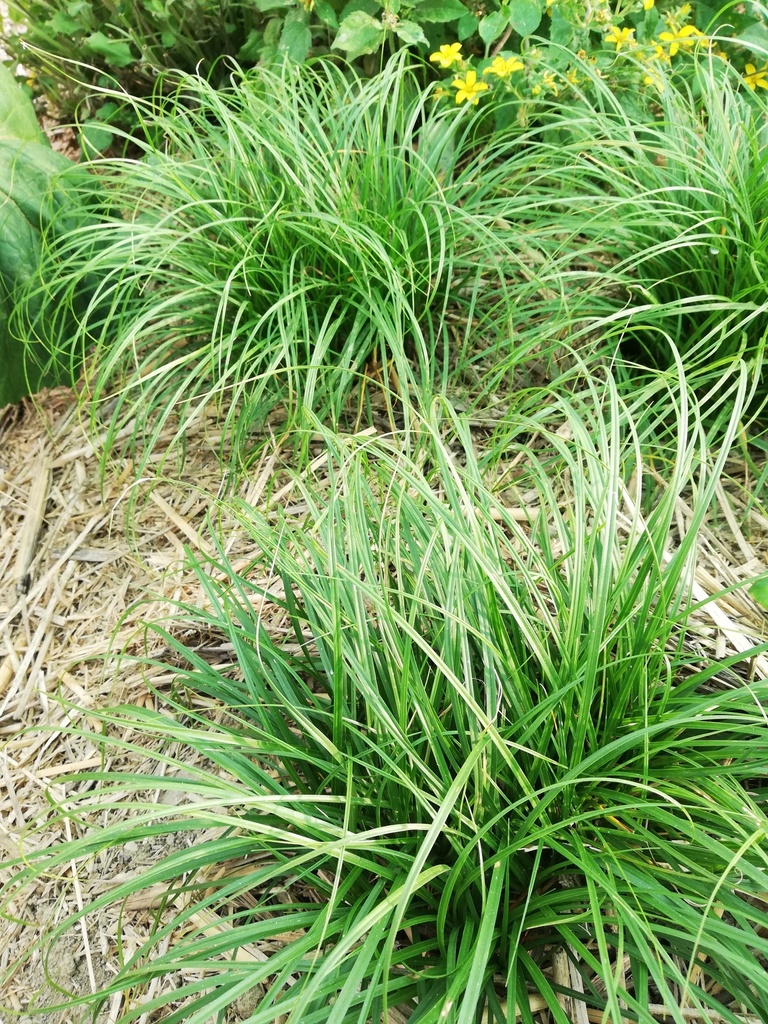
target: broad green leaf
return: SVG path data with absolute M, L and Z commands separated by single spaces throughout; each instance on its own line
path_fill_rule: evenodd
M 314 7 L 314 13 L 320 20 L 324 24 L 334 29 L 338 29 L 339 22 L 333 7 L 327 0 L 316 0 Z
M 254 6 L 259 12 L 264 13 L 274 10 L 293 6 L 293 0 L 253 0 Z
M 574 35 L 574 28 L 568 18 L 563 15 L 559 7 L 556 5 L 551 8 L 550 37 L 551 42 L 561 46 L 571 46 Z
M 457 36 L 458 40 L 462 42 L 474 35 L 478 28 L 478 17 L 472 12 L 468 11 L 458 20 Z
M 399 39 L 407 45 L 427 45 L 428 41 L 420 25 L 415 22 L 409 21 L 402 21 L 398 25 L 395 31 Z
M 768 575 L 756 579 L 749 590 L 750 596 L 760 605 L 768 609 Z
M 9 335 L 6 314 L 16 306 L 23 289 L 36 278 L 41 258 L 43 232 L 65 230 L 79 226 L 84 211 L 77 198 L 74 175 L 88 175 L 85 171 L 41 142 L 20 140 L 7 137 L 0 141 L 0 406 L 17 401 L 32 390 L 68 379 L 53 371 L 43 373 L 34 361 L 45 367 L 49 360 L 45 350 L 24 344 Z M 32 363 L 26 358 L 31 355 L 35 357 Z
M 0 64 L 0 137 L 11 137 L 22 141 L 45 142 L 45 137 L 38 124 L 34 109 L 30 100 L 22 90 L 10 70 L 4 65 Z
M 510 0 L 509 9 L 509 23 L 517 34 L 521 36 L 527 36 L 536 31 L 541 21 L 542 13 L 541 5 L 535 0 Z
M 81 33 L 96 28 L 99 22 L 94 14 L 92 4 L 86 0 L 76 0 L 66 5 L 66 12 L 70 18 L 74 19 L 78 27 L 77 31 Z
M 385 37 L 385 30 L 381 22 L 362 11 L 357 11 L 346 18 L 342 21 L 336 38 L 332 44 L 332 48 L 345 50 L 351 61 L 362 55 L 376 52 L 381 46 Z
M 109 146 L 113 138 L 113 131 L 98 119 L 91 119 L 83 123 L 80 128 L 79 137 L 80 146 L 84 154 L 88 157 L 96 156 L 104 152 Z
M 264 30 L 263 40 L 265 45 L 277 47 L 282 34 L 283 21 L 283 17 L 274 17 L 268 22 Z
M 118 111 L 118 104 L 111 102 L 107 102 L 99 110 L 93 119 L 89 119 L 82 124 L 80 131 L 80 144 L 85 155 L 89 157 L 96 156 L 105 151 L 114 139 L 114 131 L 108 126 L 111 117 Z
M 44 25 L 47 30 L 55 34 L 61 34 L 71 36 L 82 33 L 84 27 L 82 23 L 71 17 L 63 11 L 56 11 L 54 14 Z
M 503 8 L 482 18 L 479 23 L 478 28 L 479 34 L 484 43 L 488 46 L 495 41 L 505 30 L 509 22 L 509 13 L 508 8 Z
M 176 38 L 175 34 L 169 31 L 165 31 L 161 33 L 161 41 L 163 45 L 168 48 L 173 47 L 176 42 Z
M 108 65 L 118 68 L 123 68 L 135 62 L 137 58 L 133 54 L 128 44 L 124 41 L 111 40 L 103 33 L 99 31 L 92 34 L 84 39 L 84 45 L 92 52 L 104 58 Z
M 359 11 L 362 11 L 372 16 L 378 13 L 383 5 L 376 0 L 349 0 L 342 9 L 338 16 L 339 25 L 351 15 Z
M 638 27 L 638 39 L 643 42 L 650 42 L 655 36 L 657 31 L 665 30 L 658 24 L 661 20 L 657 9 L 654 8 L 644 13 L 643 19 Z
M 311 45 L 311 34 L 308 23 L 307 13 L 302 9 L 290 11 L 286 16 L 278 47 L 279 51 L 286 54 L 289 58 L 297 63 L 303 63 L 307 58 Z
M 7 316 L 14 304 L 14 289 L 32 278 L 40 257 L 40 235 L 5 190 L 0 188 L 0 311 L 0 407 L 16 402 L 29 393 L 24 365 L 24 347 L 20 342 L 10 336 L 7 330 Z
M 89 0 L 74 0 L 67 5 L 67 11 L 70 16 L 74 18 L 80 18 L 81 23 L 84 20 L 92 24 L 94 20 L 93 7 Z
M 264 44 L 264 33 L 260 32 L 255 29 L 251 29 L 245 42 L 238 51 L 237 56 L 238 61 L 245 62 L 256 62 L 259 58 L 261 49 Z
M 446 23 L 463 18 L 467 13 L 467 7 L 458 0 L 423 0 L 413 8 L 412 15 L 414 19 L 423 22 Z
M 756 21 L 744 29 L 736 34 L 734 38 L 744 46 L 754 50 L 761 58 L 765 58 L 768 54 L 768 29 L 762 24 Z

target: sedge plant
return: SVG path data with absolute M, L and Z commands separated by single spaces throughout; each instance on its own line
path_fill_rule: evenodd
M 727 361 L 740 352 L 759 363 L 768 329 L 768 236 L 765 225 L 768 202 L 765 102 L 751 92 L 734 69 L 715 58 L 701 59 L 693 65 L 692 82 L 669 75 L 659 95 L 661 117 L 641 130 L 615 122 L 618 130 L 607 132 L 592 155 L 610 181 L 624 240 L 615 273 L 629 275 L 632 300 L 640 306 L 656 305 L 665 317 L 665 328 L 689 366 Z M 643 313 L 636 329 L 629 319 L 629 336 L 624 343 L 624 352 L 646 366 L 667 367 L 675 356 L 657 328 L 659 314 L 652 310 Z
M 374 417 L 367 403 L 373 393 L 393 426 L 446 392 L 477 412 L 508 404 L 520 385 L 554 380 L 571 367 L 570 349 L 593 361 L 618 363 L 632 387 L 640 370 L 671 366 L 678 351 L 692 375 L 711 369 L 713 380 L 742 355 L 758 380 L 766 329 L 763 106 L 731 68 L 703 56 L 693 64 L 694 89 L 660 67 L 663 89 L 650 85 L 647 114 L 629 113 L 587 61 L 578 65 L 586 84 L 569 84 L 568 104 L 507 99 L 517 113 L 495 132 L 490 109 L 435 104 L 401 54 L 365 83 L 328 62 L 234 75 L 230 90 L 216 91 L 199 78 L 183 77 L 174 99 L 138 104 L 148 134 L 142 158 L 96 161 L 104 206 L 100 221 L 66 233 L 46 249 L 40 274 L 18 311 L 17 333 L 47 350 L 53 363 L 87 368 L 82 395 L 91 423 L 110 453 L 120 441 L 129 447 L 139 470 L 172 425 L 177 437 L 206 406 L 216 405 L 238 460 L 262 437 L 264 424 L 289 429 L 308 414 L 331 426 Z M 84 300 L 83 281 L 100 282 Z M 766 397 L 758 388 L 750 416 Z
M 682 358 L 689 376 L 708 388 L 734 359 L 744 357 L 756 386 L 746 419 L 760 416 L 768 396 L 760 380 L 768 322 L 766 202 L 765 100 L 728 64 L 704 52 L 689 58 L 684 76 L 658 62 L 650 70 L 636 57 L 640 72 L 647 71 L 644 114 L 629 108 L 587 61 L 573 61 L 579 84 L 562 79 L 568 102 L 518 100 L 519 113 L 535 123 L 522 136 L 506 182 L 493 181 L 495 209 L 508 208 L 501 220 L 511 247 L 525 245 L 524 227 L 550 261 L 551 276 L 539 276 L 525 301 L 517 302 L 520 290 L 510 285 L 515 340 L 525 339 L 530 325 L 553 344 L 564 338 L 585 357 L 611 363 L 629 394 L 647 370 L 666 370 Z M 478 408 L 506 385 L 511 360 L 520 364 L 516 346 L 501 342 L 484 364 L 474 398 Z M 494 117 L 493 105 L 489 103 L 485 124 Z M 569 287 L 579 279 L 581 292 Z
M 361 414 L 366 399 L 379 385 L 392 422 L 436 393 L 466 389 L 482 404 L 490 391 L 510 391 L 516 370 L 532 357 L 546 362 L 584 318 L 613 311 L 613 241 L 608 224 L 583 241 L 584 216 L 591 198 L 582 198 L 580 174 L 570 166 L 580 151 L 581 137 L 569 147 L 548 140 L 546 125 L 525 130 L 516 122 L 497 134 L 482 133 L 483 111 L 440 107 L 400 54 L 377 77 L 365 82 L 327 62 L 233 74 L 230 89 L 216 90 L 197 76 L 181 77 L 174 97 L 135 103 L 147 137 L 138 157 L 94 161 L 103 206 L 99 222 L 65 234 L 46 250 L 38 279 L 17 311 L 16 331 L 41 345 L 75 377 L 82 362 L 87 366 L 82 395 L 91 423 L 110 452 L 125 437 L 139 469 L 172 422 L 180 437 L 191 420 L 212 403 L 221 410 L 225 437 L 236 438 L 236 455 L 242 455 L 266 421 L 295 425 L 306 410 L 330 425 Z M 593 114 L 585 112 L 577 120 L 586 132 Z M 83 281 L 100 283 L 83 298 Z
M 210 402 L 222 408 L 226 435 L 239 434 L 246 448 L 249 430 L 262 427 L 269 414 L 292 424 L 305 408 L 332 425 L 356 405 L 356 387 L 364 378 L 407 401 L 414 390 L 428 398 L 442 361 L 435 324 L 441 320 L 448 291 L 468 306 L 474 300 L 473 282 L 488 274 L 500 281 L 499 260 L 473 218 L 471 173 L 454 182 L 453 171 L 465 154 L 454 145 L 453 118 L 442 118 L 443 131 L 424 131 L 430 104 L 401 55 L 377 78 L 365 83 L 327 62 L 305 69 L 289 65 L 233 76 L 231 88 L 218 91 L 197 76 L 183 77 L 172 100 L 161 97 L 136 107 L 149 139 L 163 139 L 161 147 L 146 141 L 141 159 L 102 160 L 93 165 L 104 194 L 103 218 L 95 230 L 75 232 L 50 251 L 32 295 L 53 313 L 52 323 L 31 317 L 24 329 L 48 347 L 53 361 L 71 362 L 76 352 L 90 361 L 84 390 L 95 426 L 107 407 L 107 449 L 126 424 L 135 424 L 130 437 L 148 453 L 171 417 L 185 424 Z M 102 281 L 72 335 L 54 315 L 76 304 L 84 272 Z
M 166 886 L 168 914 L 98 996 L 69 995 L 68 1011 L 124 993 L 120 1024 L 155 1015 L 171 1024 L 204 1024 L 251 990 L 259 991 L 248 1024 L 354 1024 L 407 1018 L 413 1024 L 533 1021 L 543 1009 L 559 1024 L 588 1015 L 615 1023 L 715 1017 L 731 1024 L 768 1015 L 768 821 L 763 780 L 768 763 L 767 682 L 749 672 L 749 653 L 713 660 L 696 641 L 706 607 L 693 602 L 697 544 L 746 399 L 748 372 L 736 365 L 719 387 L 734 409 L 721 449 L 708 447 L 701 409 L 678 363 L 677 379 L 661 378 L 628 408 L 614 385 L 586 378 L 570 398 L 543 390 L 533 411 L 506 423 L 506 447 L 481 463 L 468 422 L 437 402 L 409 448 L 398 439 L 327 436 L 327 479 L 304 478 L 305 515 L 276 522 L 239 503 L 239 517 L 257 552 L 250 567 L 229 565 L 222 539 L 216 559 L 196 565 L 204 598 L 150 628 L 172 654 L 176 688 L 164 714 L 126 707 L 101 715 L 108 748 L 126 747 L 126 728 L 157 739 L 162 774 L 87 772 L 72 777 L 63 814 L 76 817 L 83 831 L 72 843 L 32 846 L 4 897 L 46 872 L 126 842 L 172 834 L 199 838 L 98 898 L 46 936 L 54 944 L 66 929 L 149 886 Z M 233 664 L 219 668 L 182 641 L 187 632 L 227 639 Z M 677 418 L 667 449 L 658 451 L 654 407 L 661 397 Z M 662 487 L 646 467 L 650 454 L 668 466 Z M 691 512 L 684 535 L 675 532 L 680 495 Z M 146 799 L 146 791 L 193 794 L 193 800 Z

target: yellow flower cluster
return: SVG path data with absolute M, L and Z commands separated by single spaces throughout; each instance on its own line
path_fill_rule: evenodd
M 477 72 L 470 67 L 452 80 L 451 86 L 455 91 L 455 101 L 458 105 L 465 102 L 471 105 L 477 105 L 481 94 L 491 88 L 487 82 L 478 79 Z M 429 60 L 446 70 L 458 65 L 461 69 L 464 64 L 460 43 L 442 45 L 439 50 L 431 54 Z M 511 74 L 524 68 L 522 61 L 515 57 L 496 56 L 489 67 L 483 71 L 483 75 L 493 75 L 502 80 L 508 78 Z M 445 95 L 445 90 L 440 89 L 438 94 Z
M 668 64 L 681 50 L 689 51 L 695 46 L 710 46 L 713 55 L 727 61 L 728 55 L 718 48 L 716 43 L 693 25 L 685 22 L 692 10 L 689 3 L 686 3 L 665 17 L 667 29 L 661 32 L 644 47 L 636 41 L 634 28 L 609 25 L 605 34 L 605 42 L 614 45 L 616 53 L 626 50 L 644 62 L 647 68 L 644 83 L 661 91 L 664 86 L 664 78 L 656 64 Z M 430 61 L 437 64 L 444 70 L 455 69 L 459 72 L 450 83 L 454 93 L 442 88 L 436 90 L 435 97 L 453 96 L 457 104 L 477 105 L 482 94 L 492 87 L 480 78 L 475 70 L 467 65 L 461 53 L 461 42 L 443 45 L 429 57 Z M 516 56 L 508 57 L 497 55 L 483 71 L 483 76 L 493 76 L 502 81 L 524 69 L 523 61 Z M 743 77 L 745 85 L 753 92 L 758 88 L 768 89 L 768 63 L 761 70 L 747 62 Z M 555 96 L 559 96 L 559 87 L 553 72 L 545 72 L 529 81 L 530 93 L 535 96 L 545 89 Z M 576 68 L 571 68 L 561 79 L 561 85 L 578 85 L 580 81 Z M 641 0 L 644 11 L 654 8 L 655 0 Z M 529 55 L 535 59 L 538 51 L 530 50 Z M 586 53 L 581 50 L 577 56 L 586 59 Z M 604 77 L 595 65 L 594 74 Z
M 709 46 L 713 56 L 728 62 L 728 55 L 719 47 L 718 43 L 686 20 L 691 13 L 691 3 L 684 3 L 681 7 L 666 16 L 666 29 L 658 33 L 658 38 L 650 41 L 650 52 L 634 39 L 635 28 L 611 25 L 606 29 L 605 42 L 614 46 L 617 53 L 624 49 L 649 65 L 653 63 L 668 64 L 681 50 L 689 51 L 695 46 Z M 758 88 L 768 89 L 768 64 L 759 69 L 749 62 L 745 67 L 743 78 L 745 85 L 754 92 Z M 650 65 L 643 81 L 661 90 L 663 86 L 663 76 Z M 655 0 L 642 0 L 643 9 L 649 10 L 654 7 Z

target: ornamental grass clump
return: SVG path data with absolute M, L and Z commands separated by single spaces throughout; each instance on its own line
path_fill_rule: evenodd
M 689 365 L 720 361 L 742 352 L 760 365 L 768 325 L 768 157 L 765 132 L 766 103 L 742 89 L 739 75 L 716 59 L 713 63 L 699 62 L 690 89 L 680 83 L 661 92 L 662 117 L 641 132 L 632 131 L 639 145 L 614 146 L 607 164 L 615 193 L 625 211 L 618 213 L 631 250 L 616 268 L 617 273 L 628 273 L 633 282 L 632 295 L 669 309 L 674 342 Z M 668 366 L 672 361 L 671 349 L 656 330 L 632 332 L 638 361 L 655 366 Z
M 697 630 L 708 614 L 692 592 L 699 530 L 707 516 L 744 403 L 747 375 L 743 367 L 722 380 L 719 394 L 735 408 L 721 449 L 711 452 L 683 373 L 638 394 L 633 413 L 612 386 L 586 380 L 571 399 L 542 391 L 531 416 L 519 414 L 482 468 L 468 423 L 437 404 L 409 454 L 397 439 L 327 437 L 327 476 L 320 482 L 305 474 L 301 517 L 274 522 L 241 503 L 238 514 L 257 551 L 252 565 L 235 569 L 223 553 L 196 568 L 205 599 L 178 609 L 168 627 L 152 625 L 172 659 L 176 698 L 163 715 L 128 707 L 100 716 L 117 749 L 127 728 L 166 742 L 156 774 L 77 773 L 86 788 L 68 785 L 64 815 L 99 822 L 70 844 L 32 846 L 7 897 L 27 880 L 126 841 L 199 831 L 199 840 L 104 894 L 47 937 L 53 943 L 81 919 L 148 887 L 167 887 L 166 916 L 103 992 L 63 1003 L 121 1006 L 121 1022 L 153 1014 L 166 1021 L 203 1024 L 253 990 L 250 1024 L 361 1024 L 406 1018 L 413 1024 L 531 1021 L 544 1009 L 560 1024 L 583 1018 L 650 1023 L 713 1017 L 733 1023 L 768 1016 L 768 821 L 763 780 L 768 764 L 767 683 L 750 672 L 750 652 L 717 663 L 702 652 Z M 232 666 L 218 669 L 180 639 L 188 631 L 231 644 Z M 657 448 L 656 400 L 677 423 L 667 450 Z M 689 517 L 684 534 L 676 531 L 681 494 Z
M 99 222 L 65 234 L 45 254 L 39 279 L 18 311 L 17 331 L 45 348 L 54 364 L 87 365 L 82 400 L 107 453 L 120 443 L 130 448 L 139 472 L 160 439 L 177 435 L 209 404 L 217 407 L 235 459 L 247 456 L 268 426 L 288 430 L 307 413 L 330 425 L 369 422 L 383 412 L 394 427 L 444 392 L 483 414 L 488 406 L 509 407 L 521 386 L 555 379 L 570 368 L 572 348 L 593 360 L 656 369 L 673 365 L 677 351 L 693 373 L 712 365 L 715 375 L 742 353 L 758 379 L 767 322 L 763 105 L 720 60 L 698 61 L 695 90 L 685 91 L 666 70 L 658 113 L 630 114 L 587 61 L 582 61 L 567 104 L 509 98 L 508 127 L 500 129 L 484 105 L 434 103 L 400 55 L 376 77 L 364 82 L 328 63 L 234 75 L 230 90 L 216 92 L 198 78 L 182 78 L 175 100 L 140 105 L 147 136 L 142 159 L 99 160 L 93 166 L 103 190 L 104 212 Z M 83 299 L 83 281 L 100 283 Z
M 452 117 L 431 116 L 430 104 L 401 55 L 373 80 L 364 82 L 329 63 L 233 75 L 230 89 L 217 91 L 196 76 L 182 78 L 174 99 L 136 105 L 148 136 L 140 158 L 96 161 L 106 212 L 97 228 L 72 233 L 47 256 L 34 297 L 49 309 L 53 321 L 35 320 L 25 328 L 48 346 L 54 360 L 69 361 L 76 352 L 90 359 L 85 391 L 97 425 L 100 405 L 110 401 L 107 446 L 127 423 L 134 423 L 133 438 L 156 439 L 171 414 L 186 422 L 210 401 L 224 409 L 228 434 L 260 426 L 271 411 L 290 422 L 306 408 L 331 424 L 358 405 L 355 389 L 364 376 L 394 402 L 415 390 L 427 398 L 444 362 L 446 301 L 472 311 L 479 305 L 476 282 L 485 276 L 503 290 L 497 252 L 489 241 L 489 218 L 475 198 L 477 166 L 455 172 L 460 159 L 471 164 L 472 152 L 457 143 Z M 102 282 L 72 334 L 59 329 L 78 296 L 84 272 Z
M 612 362 L 633 387 L 640 371 L 674 368 L 678 354 L 693 378 L 716 380 L 732 359 L 744 356 L 756 385 L 749 415 L 760 413 L 768 397 L 761 376 L 768 322 L 768 188 L 764 100 L 746 89 L 737 71 L 715 58 L 701 58 L 692 65 L 690 84 L 662 68 L 657 108 L 641 116 L 624 108 L 621 97 L 583 62 L 578 70 L 589 86 L 573 87 L 571 105 L 520 106 L 539 121 L 521 136 L 518 154 L 504 166 L 509 180 L 494 183 L 497 210 L 507 201 L 502 238 L 516 234 L 518 250 L 524 252 L 525 238 L 534 239 L 538 252 L 550 252 L 548 272 L 536 276 L 528 302 L 516 302 L 512 314 L 518 347 L 498 345 L 477 393 L 491 396 L 508 376 L 508 357 L 519 363 L 520 341 L 531 340 L 530 329 L 552 346 L 563 337 L 585 357 Z M 581 274 L 581 293 L 567 288 Z M 521 296 L 520 288 L 509 288 L 508 295 Z
M 216 91 L 199 78 L 183 77 L 174 100 L 136 103 L 147 134 L 139 158 L 94 161 L 104 203 L 99 223 L 65 235 L 46 251 L 37 284 L 18 311 L 18 330 L 46 347 L 54 364 L 87 365 L 82 397 L 95 431 L 110 452 L 121 437 L 141 467 L 172 419 L 181 438 L 186 424 L 209 404 L 217 405 L 238 458 L 267 420 L 290 428 L 307 410 L 328 424 L 368 416 L 373 395 L 393 423 L 438 391 L 471 388 L 480 404 L 489 400 L 484 375 L 497 366 L 493 388 L 511 389 L 516 368 L 532 355 L 542 362 L 567 339 L 577 311 L 611 311 L 599 298 L 611 282 L 602 238 L 581 244 L 582 208 L 564 167 L 573 155 L 545 145 L 538 125 L 526 132 L 517 124 L 489 136 L 473 108 L 444 108 L 423 90 L 401 54 L 372 80 L 362 81 L 327 62 L 233 75 L 231 89 Z M 83 307 L 83 280 L 100 282 Z

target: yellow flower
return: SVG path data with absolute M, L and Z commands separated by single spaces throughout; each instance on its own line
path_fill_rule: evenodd
M 643 9 L 646 11 L 653 9 L 656 0 L 643 0 Z
M 682 46 L 689 49 L 698 40 L 705 40 L 704 34 L 693 25 L 685 25 L 679 29 L 675 28 L 671 31 L 661 32 L 658 38 L 669 45 L 669 56 L 674 57 Z
M 631 47 L 634 43 L 634 29 L 628 28 L 619 28 L 613 25 L 604 37 L 606 42 L 615 44 L 617 53 L 625 43 Z
M 745 71 L 744 80 L 747 86 L 754 92 L 757 86 L 768 89 L 768 81 L 765 80 L 768 75 L 768 67 L 758 71 L 753 64 L 745 64 Z
M 523 63 L 516 57 L 505 58 L 498 55 L 489 67 L 484 70 L 482 74 L 492 74 L 504 79 L 516 71 L 522 70 L 524 67 Z
M 540 94 L 542 90 L 542 89 L 541 85 L 537 84 L 531 88 L 531 94 L 535 96 Z
M 465 78 L 456 77 L 450 85 L 457 90 L 456 97 L 456 103 L 459 104 L 466 101 L 472 105 L 477 105 L 479 101 L 479 93 L 488 89 L 491 87 L 486 83 L 481 81 L 477 82 L 477 73 L 473 70 L 467 70 Z
M 434 62 L 438 63 L 442 69 L 449 69 L 453 64 L 461 61 L 461 43 L 457 43 L 441 45 L 439 51 L 431 54 L 429 58 L 430 62 Z
M 571 68 L 566 74 L 566 78 L 571 85 L 576 85 L 580 84 L 580 79 L 576 68 Z
M 559 90 L 552 72 L 546 72 L 542 78 L 543 85 L 553 92 L 556 97 L 559 94 Z

